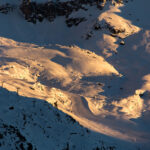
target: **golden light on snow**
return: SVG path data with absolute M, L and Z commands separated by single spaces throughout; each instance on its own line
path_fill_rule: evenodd
M 28 26 L 30 29 L 37 30 L 41 33 L 41 37 L 37 37 L 38 32 L 35 37 L 41 42 L 45 40 L 52 44 L 44 46 L 40 46 L 35 44 L 25 43 L 2 37 L 0 37 L 0 79 L 2 87 L 26 97 L 42 99 L 53 105 L 55 107 L 75 118 L 80 124 L 97 132 L 129 141 L 135 142 L 140 141 L 146 141 L 150 135 L 143 130 L 138 132 L 138 121 L 145 120 L 142 118 L 146 112 L 149 116 L 150 106 L 150 75 L 148 69 L 144 65 L 149 62 L 148 56 L 150 51 L 150 31 L 148 30 L 141 31 L 141 28 L 136 26 L 132 21 L 128 20 L 121 15 L 121 10 L 122 4 L 117 4 L 100 11 L 101 13 L 93 12 L 96 13 L 89 16 L 90 20 L 85 21 L 81 25 L 67 29 L 65 28 L 66 31 L 61 31 L 64 26 L 59 24 L 62 28 L 48 36 L 48 34 L 53 31 L 43 27 L 51 27 L 55 28 L 55 25 L 61 21 L 59 19 L 50 24 L 46 24 L 37 23 L 36 26 L 32 25 Z M 89 40 L 83 38 L 88 34 L 86 33 L 91 33 Z M 98 31 L 93 29 L 95 22 L 98 26 Z M 136 34 L 131 43 L 129 36 L 133 35 Z M 136 41 L 139 35 L 142 35 L 140 42 Z M 79 36 L 81 30 L 86 35 Z M 80 45 L 74 45 L 74 41 Z M 26 37 L 30 38 L 27 33 Z M 68 41 L 71 36 L 72 40 Z M 143 127 L 140 123 L 140 128 Z M 42 27 L 41 31 L 38 29 Z

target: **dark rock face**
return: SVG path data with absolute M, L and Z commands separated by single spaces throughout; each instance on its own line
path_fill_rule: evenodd
M 6 14 L 14 9 L 13 8 L 13 7 L 7 3 L 5 5 L 1 5 L 0 8 L 0 13 L 2 13 Z
M 66 23 L 68 27 L 72 27 L 74 25 L 76 26 L 80 24 L 81 22 L 86 21 L 86 18 L 81 17 L 77 18 L 69 18 L 69 15 L 73 12 L 77 12 L 75 11 L 82 10 L 87 11 L 87 7 L 86 9 L 85 6 L 96 6 L 99 10 L 103 9 L 104 5 L 107 1 L 113 1 L 111 0 L 73 0 L 64 2 L 60 2 L 59 0 L 55 2 L 51 1 L 50 2 L 42 3 L 30 2 L 30 0 L 22 0 L 22 2 L 20 6 L 20 9 L 24 15 L 26 20 L 35 24 L 38 21 L 42 22 L 44 18 L 51 22 L 58 16 L 65 16 L 66 18 Z M 14 9 L 10 4 L 6 4 L 1 6 L 0 7 L 0 13 L 4 13 L 6 14 Z M 118 3 L 123 3 L 123 0 L 114 0 Z M 95 25 L 95 30 L 97 30 L 100 28 L 96 26 Z
M 34 146 L 29 142 L 27 140 L 20 132 L 17 128 L 11 125 L 7 125 L 7 124 L 1 122 L 0 125 L 1 130 L 0 137 L 0 149 L 5 147 L 9 147 L 13 148 L 17 150 L 36 150 L 35 146 Z
M 67 18 L 68 18 L 71 13 L 77 11 L 81 9 L 85 11 L 87 11 L 87 7 L 86 9 L 83 5 L 87 5 L 91 6 L 95 5 L 98 7 L 96 8 L 102 9 L 102 5 L 101 4 L 106 2 L 106 0 L 71 0 L 73 1 L 62 2 L 58 1 L 56 2 L 50 1 L 52 2 L 43 3 L 39 3 L 31 2 L 27 1 L 22 3 L 20 7 L 20 8 L 22 12 L 25 16 L 26 20 L 27 20 L 31 22 L 36 23 L 37 20 L 41 21 L 44 19 L 46 19 L 50 21 L 50 22 L 54 20 L 57 16 L 64 16 Z M 66 22 L 69 27 L 73 25 L 77 25 L 83 21 L 85 21 L 85 18 L 71 18 L 66 20 Z
M 20 7 L 20 8 L 22 12 L 25 16 L 25 19 L 31 22 L 36 23 L 36 20 L 43 21 L 41 20 L 46 19 L 50 21 L 50 22 L 54 20 L 57 16 L 65 16 L 66 18 L 74 11 L 79 11 L 77 10 L 82 9 L 86 11 L 86 8 L 83 7 L 82 4 L 86 4 L 91 3 L 92 5 L 91 1 L 87 2 L 89 1 L 79 0 L 81 1 L 77 1 L 61 2 L 48 2 L 43 4 L 38 4 L 34 2 L 28 3 L 22 3 Z M 81 22 L 85 20 L 83 18 L 78 19 L 76 18 L 74 19 L 66 20 L 66 23 L 73 22 L 75 22 L 75 24 L 79 24 L 76 22 Z
M 76 26 L 80 24 L 82 22 L 87 20 L 83 17 L 81 18 L 70 18 L 66 20 L 66 23 L 68 27 L 72 27 L 74 24 Z
M 85 6 L 95 6 L 99 9 L 101 10 L 106 5 L 104 4 L 108 1 L 113 1 L 111 0 L 73 0 L 64 2 L 56 1 L 57 2 L 52 1 L 44 3 L 29 2 L 31 1 L 29 0 L 23 0 L 22 5 L 21 3 L 20 8 L 25 17 L 26 20 L 35 24 L 37 20 L 41 22 L 44 20 L 42 19 L 46 19 L 51 22 L 58 16 L 65 16 L 66 18 L 66 23 L 68 27 L 70 27 L 74 25 L 76 26 L 82 22 L 87 20 L 85 19 L 87 18 L 69 18 L 69 15 L 73 12 L 77 12 L 75 11 L 82 10 L 87 11 L 87 7 L 86 9 Z M 123 3 L 123 0 L 114 0 L 118 3 Z M 95 27 L 95 31 L 96 30 L 100 28 Z

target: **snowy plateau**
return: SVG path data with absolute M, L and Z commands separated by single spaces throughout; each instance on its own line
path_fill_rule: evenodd
M 0 0 L 0 150 L 150 150 L 150 0 Z

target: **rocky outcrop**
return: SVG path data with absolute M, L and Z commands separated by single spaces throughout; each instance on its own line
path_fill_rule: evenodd
M 11 148 L 10 147 L 17 150 L 36 150 L 35 146 L 34 146 L 29 142 L 27 141 L 26 137 L 22 135 L 18 128 L 11 125 L 8 125 L 4 123 L 3 124 L 1 120 L 0 126 L 1 130 L 0 135 L 0 148 L 2 148 L 2 149 L 7 147 Z
M 24 0 L 23 2 L 20 7 L 20 8 L 22 12 L 25 16 L 26 20 L 27 20 L 30 22 L 36 23 L 37 20 L 41 21 L 44 19 L 46 19 L 50 21 L 50 22 L 54 20 L 57 16 L 65 16 L 67 19 L 71 13 L 77 11 L 81 9 L 85 11 L 87 11 L 87 8 L 85 8 L 85 5 L 92 6 L 94 5 L 97 6 L 98 9 L 102 9 L 104 6 L 106 2 L 106 0 L 74 0 L 63 2 L 58 1 L 56 2 L 51 1 L 46 3 L 41 3 L 29 2 L 28 0 L 25 2 Z M 77 24 L 73 22 L 81 22 L 86 20 L 84 19 L 76 18 L 72 19 L 73 18 L 69 19 L 69 26 L 68 24 L 68 20 L 66 20 L 66 22 L 69 27 L 73 25 L 74 23 L 75 25 Z M 76 21 L 76 20 L 80 20 L 81 21 Z M 70 22 L 72 22 L 71 24 L 70 26 Z
M 10 4 L 6 3 L 5 5 L 1 5 L 0 8 L 0 13 L 8 14 L 7 13 L 13 10 L 13 8 Z

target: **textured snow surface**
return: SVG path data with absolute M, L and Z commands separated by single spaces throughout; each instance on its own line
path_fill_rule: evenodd
M 74 150 L 79 149 L 90 149 L 88 150 L 99 148 L 104 148 L 108 149 L 112 148 L 119 147 L 123 150 L 124 144 L 122 141 L 116 140 L 93 132 L 80 126 L 76 121 L 69 116 L 52 107 L 52 106 L 45 101 L 38 99 L 30 98 L 19 96 L 16 93 L 10 92 L 0 87 L 0 95 L 1 93 L 0 101 L 1 105 L 0 106 L 0 149 L 3 150 L 8 150 L 12 149 L 14 150 L 19 149 L 23 149 L 27 150 L 29 149 L 36 150 L 34 149 L 40 150 L 55 149 L 59 150 L 66 149 L 70 149 Z M 111 142 L 107 141 L 110 139 Z M 122 145 L 119 143 L 122 142 Z
M 5 14 L 0 13 L 0 78 L 1 84 L 0 111 L 2 115 L 0 115 L 2 130 L 1 132 L 5 133 L 12 129 L 14 133 L 4 137 L 4 140 L 7 144 L 18 132 L 25 138 L 23 146 L 28 147 L 31 143 L 34 148 L 46 150 L 50 145 L 52 149 L 67 149 L 68 145 L 70 149 L 92 149 L 101 148 L 104 140 L 105 149 L 111 150 L 109 146 L 115 146 L 117 150 L 132 149 L 150 150 L 150 121 L 149 117 L 150 113 L 150 72 L 149 68 L 150 62 L 150 22 L 148 18 L 150 11 L 148 7 L 150 4 L 149 0 L 134 0 L 127 3 L 118 5 L 112 5 L 109 1 L 106 5 L 103 10 L 96 9 L 96 6 L 87 6 L 88 11 L 80 10 L 73 13 L 68 17 L 85 17 L 87 20 L 78 25 L 68 28 L 65 22 L 65 17 L 58 17 L 52 22 L 45 20 L 34 24 L 25 20 L 18 7 L 12 12 Z M 72 116 L 80 124 L 74 123 L 70 123 L 67 119 L 68 115 Z M 28 121 L 22 119 L 25 114 Z M 80 126 L 79 124 L 93 131 L 90 131 Z M 12 4 L 16 5 L 19 3 L 17 0 Z M 50 129 L 46 127 L 52 124 Z M 16 143 L 17 138 L 12 143 Z M 58 110 L 59 108 L 63 113 Z M 49 104 L 52 104 L 55 108 Z

